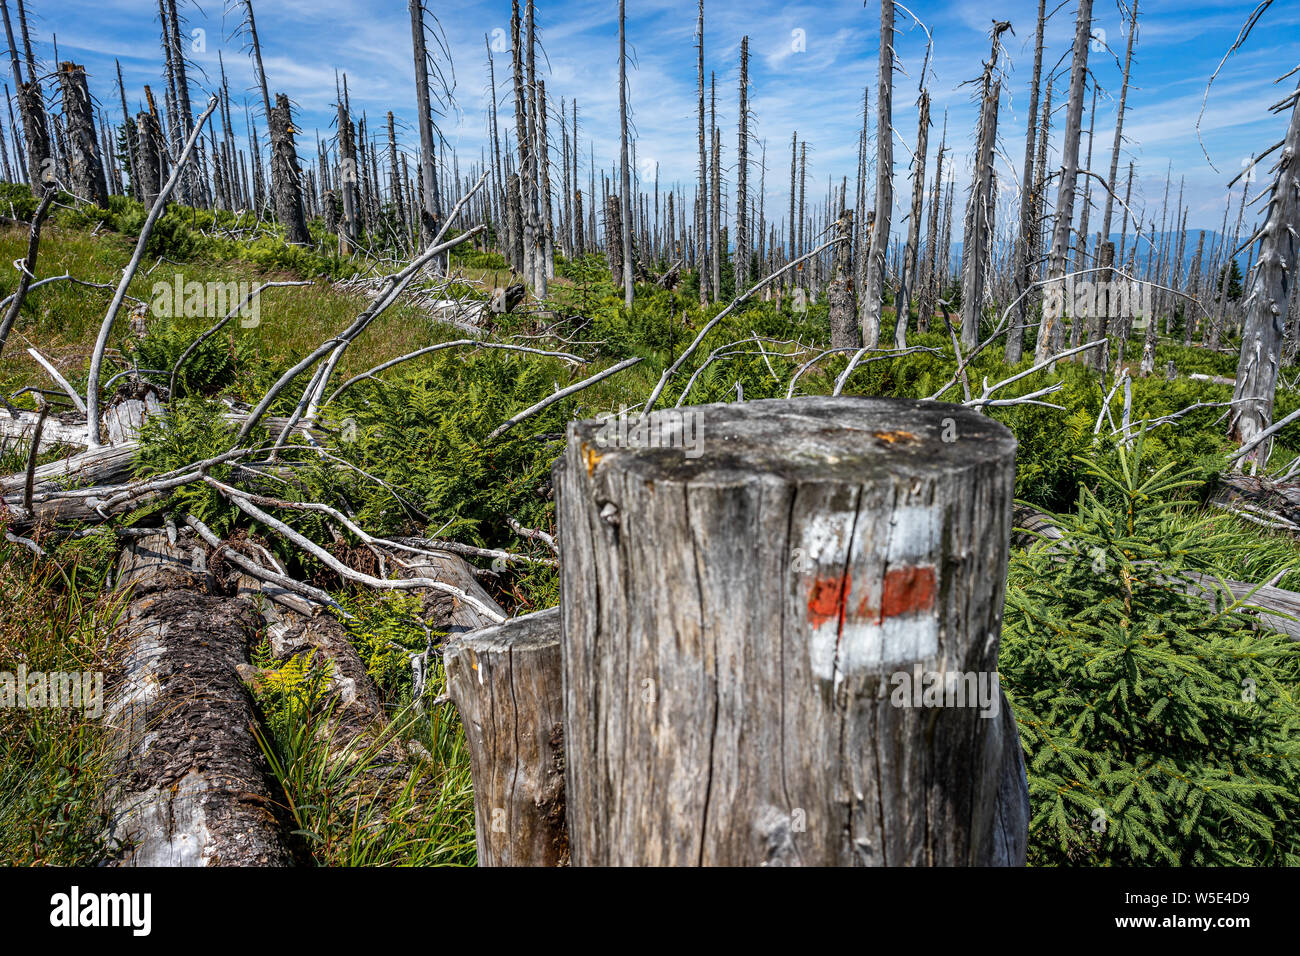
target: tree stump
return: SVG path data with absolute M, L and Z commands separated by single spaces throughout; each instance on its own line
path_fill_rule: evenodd
M 1002 424 L 960 406 L 899 400 L 807 398 L 705 406 L 652 415 L 651 426 L 615 443 L 599 421 L 570 424 L 565 455 L 554 467 L 560 538 L 568 826 L 573 865 L 959 865 L 1024 863 L 1028 802 L 1020 744 L 996 679 L 1014 479 L 1015 439 Z M 697 415 L 690 458 L 684 454 L 682 415 Z
M 511 619 L 503 624 L 470 633 L 449 643 L 444 651 L 448 688 L 464 723 L 470 755 L 474 790 L 478 861 L 480 866 L 554 866 L 568 863 L 568 846 L 565 828 L 564 765 L 558 608 Z

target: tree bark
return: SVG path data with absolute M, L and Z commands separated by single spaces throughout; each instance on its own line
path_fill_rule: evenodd
M 568 824 L 574 865 L 969 865 L 1025 862 L 1027 787 L 1014 720 L 996 692 L 1002 719 L 983 719 L 974 707 L 948 706 L 923 712 L 897 690 L 917 673 L 982 674 L 989 685 L 996 668 L 1011 516 L 1016 441 L 1001 424 L 956 405 L 872 399 L 812 398 L 702 406 L 699 434 L 716 436 L 697 458 L 678 457 L 662 448 L 611 447 L 595 421 L 570 424 L 566 452 L 554 469 L 560 536 Z M 653 413 L 649 424 L 670 437 L 682 423 L 671 411 Z
M 919 112 L 917 142 L 914 158 L 912 193 L 907 243 L 905 248 L 903 268 L 904 276 L 896 312 L 895 349 L 906 348 L 906 334 L 909 321 L 913 291 L 917 285 L 918 258 L 922 210 L 924 197 L 928 140 L 928 128 L 930 121 L 930 98 L 928 92 L 923 90 L 918 101 Z
M 1054 280 L 1056 293 L 1063 295 L 1078 174 L 1079 146 L 1089 44 L 1091 36 L 1092 0 L 1079 0 L 1073 51 L 1070 88 L 1065 121 L 1062 151 L 1063 159 L 1056 205 L 1056 218 L 1048 269 L 1048 280 Z M 1036 362 L 1045 361 L 1052 353 L 1054 338 L 1058 333 L 1061 317 L 1058 309 L 1044 307 L 1035 355 Z
M 444 656 L 448 688 L 465 728 L 474 786 L 478 865 L 483 866 L 565 866 L 569 855 L 565 816 L 562 681 L 559 608 L 552 608 L 467 634 L 445 646 Z
M 1265 223 L 1260 232 L 1260 251 L 1248 294 L 1234 398 L 1242 403 L 1234 405 L 1230 416 L 1229 435 L 1239 443 L 1246 443 L 1271 423 L 1291 288 L 1296 280 L 1297 255 L 1300 251 L 1300 87 L 1293 96 L 1291 119 L 1277 165 Z M 1267 459 L 1271 440 L 1247 456 L 1264 463 Z
M 873 348 L 878 344 L 882 316 L 893 199 L 892 169 L 893 165 L 892 102 L 893 40 L 895 10 L 893 0 L 881 0 L 880 39 L 877 115 L 877 158 L 875 206 L 866 265 L 865 282 L 860 303 L 860 322 L 864 347 Z
M 1028 320 L 1030 301 L 1026 292 L 1032 280 L 1035 248 L 1034 236 L 1040 214 L 1041 196 L 1036 188 L 1035 171 L 1035 144 L 1044 42 L 1046 0 L 1039 0 L 1036 32 L 1034 62 L 1027 113 L 1026 143 L 1022 171 L 1019 227 L 1015 252 L 1013 300 L 1019 300 L 1014 310 L 1004 349 L 1004 359 L 1008 365 L 1019 364 L 1023 354 L 1024 328 Z
M 853 212 L 849 209 L 843 209 L 835 225 L 837 242 L 833 251 L 832 275 L 827 294 L 832 348 L 861 348 L 860 330 L 857 323 L 856 294 L 853 266 Z
M 276 103 L 271 112 L 268 125 L 271 148 L 271 189 L 276 218 L 284 229 L 286 242 L 301 245 L 311 242 L 305 219 L 301 183 L 301 172 L 298 166 L 290 104 L 286 94 L 276 94 Z
M 248 729 L 257 719 L 237 668 L 246 662 L 259 625 L 257 615 L 246 601 L 207 595 L 200 561 L 205 552 L 185 533 L 173 547 L 163 533 L 136 541 L 126 551 L 119 566 L 118 587 L 134 589 L 122 630 L 128 641 L 123 659 L 124 681 L 107 703 L 104 716 L 116 748 L 118 787 L 113 799 L 113 834 L 130 845 L 119 866 L 283 866 L 292 862 L 272 809 L 275 805 L 263 756 Z
M 108 204 L 108 189 L 103 165 L 100 158 L 94 124 L 94 110 L 91 102 L 84 67 L 70 62 L 60 63 L 59 80 L 62 96 L 64 120 L 67 128 L 67 156 L 68 182 L 74 194 L 104 209 Z

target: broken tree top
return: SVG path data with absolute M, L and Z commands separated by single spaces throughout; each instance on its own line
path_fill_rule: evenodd
M 796 483 L 815 481 L 868 482 L 886 474 L 936 477 L 946 472 L 961 472 L 979 463 L 1014 458 L 1016 441 L 1009 429 L 984 415 L 959 405 L 896 399 L 807 397 L 791 400 L 765 400 L 658 410 L 641 423 L 633 410 L 622 420 L 613 417 L 571 424 L 571 436 L 583 450 L 589 476 L 598 464 L 602 471 L 624 471 L 648 480 L 724 485 L 765 475 Z

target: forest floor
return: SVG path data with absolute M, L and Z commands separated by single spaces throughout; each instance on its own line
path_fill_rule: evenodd
M 376 534 L 431 536 L 548 559 L 547 548 L 514 527 L 556 531 L 549 467 L 561 450 L 566 422 L 639 405 L 720 304 L 702 313 L 690 278 L 674 292 L 641 285 L 635 309 L 626 313 L 601 258 L 562 262 L 545 307 L 494 318 L 484 339 L 579 355 L 582 365 L 552 357 L 461 347 L 439 351 L 354 385 L 326 410 L 320 426 L 348 467 L 303 466 L 296 486 L 280 492 L 301 501 L 345 501 L 359 524 Z M 185 508 L 224 535 L 253 533 L 300 577 L 330 592 L 354 616 L 347 629 L 401 736 L 419 744 L 407 787 L 371 819 L 351 818 L 320 789 L 347 784 L 305 772 L 322 766 L 321 702 L 311 668 L 269 659 L 264 645 L 254 648 L 264 749 L 302 834 L 302 859 L 320 864 L 473 863 L 473 809 L 463 732 L 452 706 L 414 701 L 408 657 L 428 639 L 408 598 L 380 596 L 349 584 L 255 526 L 201 485 L 163 506 L 129 515 L 79 539 L 42 528 L 45 558 L 0 541 L 0 667 L 112 671 L 125 597 L 104 587 L 118 550 L 114 530 Z M 1197 764 L 1194 730 L 1121 743 L 1115 758 L 1039 696 L 1070 697 L 1069 656 L 1046 659 L 1036 640 L 1068 632 L 1123 646 L 1133 603 L 1110 631 L 1076 617 L 1112 592 L 1092 593 L 1033 549 L 1013 552 L 1003 676 L 1022 723 L 1035 805 L 1032 863 L 1246 862 L 1269 850 L 1275 863 L 1300 860 L 1294 761 L 1250 781 L 1244 768 Z M 1236 354 L 1181 347 L 1181 320 L 1158 348 L 1155 377 L 1132 377 L 1132 421 L 1163 417 L 1198 402 L 1218 403 L 1148 432 L 1136 450 L 1117 433 L 1122 396 L 1103 409 L 1112 382 L 1074 361 L 1026 377 L 1006 397 L 1061 383 L 1051 407 L 1020 405 L 990 410 L 1019 440 L 1017 498 L 1089 535 L 1129 522 L 1096 546 L 1126 562 L 1155 560 L 1172 573 L 1184 567 L 1300 591 L 1300 547 L 1292 536 L 1247 523 L 1209 505 L 1231 446 L 1220 418 L 1233 389 L 1185 375 L 1234 376 Z M 264 291 L 257 323 L 231 323 L 189 359 L 165 421 L 147 426 L 135 471 L 157 474 L 230 447 L 232 432 L 215 416 L 220 401 L 253 404 L 285 369 L 348 324 L 367 303 L 363 278 L 392 268 L 288 255 L 270 239 L 208 243 L 178 217 L 127 291 L 148 304 L 156 283 L 311 281 Z M 63 712 L 0 711 L 0 862 L 91 864 L 115 852 L 105 838 L 105 802 L 112 785 L 104 736 L 94 721 Z M 36 278 L 68 274 L 108 289 L 56 282 L 30 293 L 0 364 L 0 394 L 55 385 L 25 350 L 36 347 L 84 395 L 89 357 L 108 300 L 134 245 L 131 237 L 69 213 L 53 217 L 43 236 Z M 786 396 L 791 378 L 827 338 L 825 302 L 796 314 L 788 302 L 752 301 L 718 325 L 666 391 L 658 407 Z M 941 323 L 908 342 L 929 349 L 860 365 L 843 393 L 923 398 L 950 381 L 956 362 Z M 190 342 L 215 321 L 211 314 L 156 316 L 142 306 L 119 320 L 109 344 L 112 368 L 170 369 Z M 405 300 L 388 309 L 345 355 L 334 383 L 414 350 L 466 336 Z M 1148 784 L 1114 775 L 1122 763 L 1136 767 L 1177 763 L 1179 779 L 1214 779 L 1230 794 L 1180 837 Z M 1284 641 L 1265 645 L 1247 678 L 1277 689 L 1289 708 L 1272 722 L 1260 746 L 1294 750 L 1300 650 Z M 479 560 L 482 586 L 511 615 L 554 605 L 558 598 L 557 572 L 544 563 L 491 571 Z M 1207 668 L 1188 708 L 1232 708 L 1247 620 L 1215 619 L 1216 632 L 1198 634 L 1192 658 L 1204 662 L 1206 647 L 1233 644 L 1238 664 Z M 452 255 L 454 293 L 483 299 L 509 275 L 498 254 L 462 248 Z M 495 440 L 488 437 L 502 422 L 557 390 L 630 356 L 643 362 L 553 405 Z M 1182 645 L 1189 611 L 1207 617 L 1194 597 L 1163 595 L 1144 640 Z M 829 394 L 846 359 L 831 355 L 799 378 L 796 394 Z M 1031 365 L 1006 366 L 996 345 L 969 368 L 970 383 L 997 382 Z M 1124 821 L 1116 847 L 1104 846 L 1087 824 L 1088 807 L 1102 803 Z M 0 229 L 0 262 L 25 256 L 26 229 Z M 1300 425 L 1282 432 L 1272 460 L 1284 463 L 1300 452 Z M 14 445 L 0 452 L 4 474 L 23 471 L 27 450 Z M 1124 481 L 1128 472 L 1183 477 L 1178 488 Z M 1300 389 L 1278 391 L 1276 418 L 1300 407 Z M 719 356 L 682 392 L 709 352 L 730 343 Z M 1125 347 L 1131 369 L 1142 350 L 1136 335 Z M 1090 669 L 1098 649 L 1072 646 Z M 287 415 L 296 399 L 286 395 L 270 411 Z M 321 526 L 302 520 L 299 529 L 323 538 Z M 1097 759 L 1071 755 L 1066 738 Z M 1124 578 L 1112 582 L 1124 606 Z M 427 693 L 443 693 L 437 672 Z M 962 400 L 959 383 L 942 397 Z M 14 404 L 34 408 L 30 391 Z M 1165 654 L 1158 668 L 1182 666 Z M 1164 379 L 1171 360 L 1181 377 Z M 0 295 L 17 285 L 7 274 Z

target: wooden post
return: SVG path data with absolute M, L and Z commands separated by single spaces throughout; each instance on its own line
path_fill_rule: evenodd
M 820 398 L 713 405 L 654 413 L 641 428 L 613 429 L 608 422 L 574 422 L 554 474 L 560 532 L 567 820 L 574 865 L 916 865 L 1023 864 L 1027 837 L 1027 788 L 1015 723 L 995 681 L 1011 517 L 1016 441 L 1003 425 L 960 406 L 912 401 Z
M 449 643 L 444 652 L 448 688 L 461 716 L 469 746 L 474 789 L 478 861 L 480 866 L 554 866 L 567 864 L 569 856 L 565 817 L 559 609 L 549 609 L 476 631 Z

